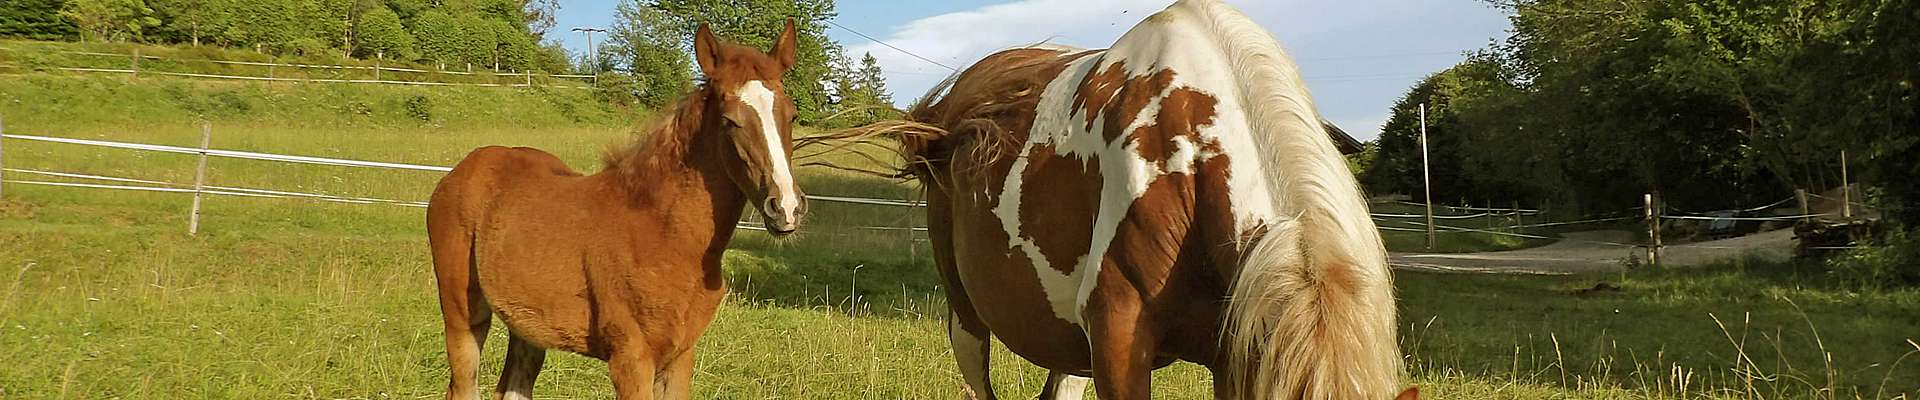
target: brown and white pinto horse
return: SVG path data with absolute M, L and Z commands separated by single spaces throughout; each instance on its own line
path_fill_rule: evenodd
M 952 311 L 948 332 L 969 394 L 994 399 L 988 376 L 989 337 L 998 336 L 1015 354 L 1052 371 L 1044 398 L 1079 398 L 1089 375 L 1101 399 L 1148 399 L 1150 371 L 1180 359 L 1197 363 L 1214 371 L 1216 398 L 1265 399 L 1415 399 L 1415 390 L 1400 391 L 1401 361 L 1395 335 L 1395 308 L 1384 249 L 1345 160 L 1330 142 L 1298 71 L 1271 36 L 1237 11 L 1215 0 L 1184 0 L 1146 19 L 1107 50 L 1020 48 L 991 55 L 943 84 L 910 111 L 909 120 L 932 127 L 900 137 L 913 174 L 927 186 L 932 238 Z
M 704 25 L 695 36 L 696 59 L 708 82 L 678 105 L 676 113 L 657 130 L 628 147 L 609 151 L 604 172 L 582 177 L 552 155 L 529 148 L 486 147 L 474 151 L 437 185 L 428 209 L 427 222 L 445 326 L 451 377 L 448 399 L 473 399 L 479 358 L 492 316 L 498 313 L 512 335 L 495 398 L 528 399 L 547 349 L 562 349 L 607 361 L 618 399 L 686 399 L 689 395 L 695 343 L 712 319 L 725 291 L 720 259 L 745 205 L 752 200 L 775 235 L 796 230 L 805 205 L 790 170 L 792 105 L 781 84 L 782 74 L 795 63 L 796 34 L 791 20 L 769 55 L 748 47 L 718 41 Z

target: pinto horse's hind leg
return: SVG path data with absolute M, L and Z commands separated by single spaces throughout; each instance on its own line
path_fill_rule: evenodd
M 1087 385 L 1092 381 L 1088 378 L 1080 377 L 1056 371 L 1049 371 L 1047 381 L 1042 391 L 1039 395 L 1038 400 L 1081 400 L 1084 396 Z
M 989 372 L 991 341 L 990 333 L 985 329 L 983 324 L 976 321 L 970 324 L 961 322 L 962 317 L 970 317 L 971 315 L 962 316 L 957 309 L 950 313 L 948 324 L 948 335 L 964 384 L 963 390 L 969 400 L 992 400 L 997 398 L 992 388 Z M 976 329 L 968 329 L 968 325 L 972 325 Z
M 531 400 L 535 382 L 543 364 L 546 350 L 522 339 L 517 335 L 512 335 L 510 340 L 505 363 L 497 386 L 495 400 Z

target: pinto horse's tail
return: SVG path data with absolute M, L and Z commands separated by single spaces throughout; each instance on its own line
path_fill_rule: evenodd
M 1395 308 L 1386 253 L 1358 185 L 1345 160 L 1328 137 L 1297 68 L 1271 35 L 1238 11 L 1216 0 L 1183 0 L 1167 11 L 1187 14 L 1210 33 L 1230 61 L 1240 100 L 1252 129 L 1280 221 L 1269 226 L 1247 249 L 1240 270 L 1232 283 L 1223 338 L 1238 397 L 1250 399 L 1391 399 L 1398 391 L 1402 364 L 1395 334 Z

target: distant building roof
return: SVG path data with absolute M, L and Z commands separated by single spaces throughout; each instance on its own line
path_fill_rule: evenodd
M 1349 155 L 1358 153 L 1364 150 L 1362 143 L 1353 137 L 1341 128 L 1326 120 L 1322 119 L 1321 121 L 1330 138 L 1341 152 Z

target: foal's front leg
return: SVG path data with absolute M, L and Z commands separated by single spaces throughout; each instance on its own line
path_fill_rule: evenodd
M 655 383 L 659 400 L 684 400 L 691 399 L 691 380 L 694 373 L 694 350 L 689 348 L 664 367 L 664 376 L 656 379 L 662 380 Z
M 611 379 L 615 389 L 617 399 L 626 400 L 655 400 L 657 372 L 656 363 L 649 354 L 649 349 L 644 345 L 616 348 L 608 361 Z

